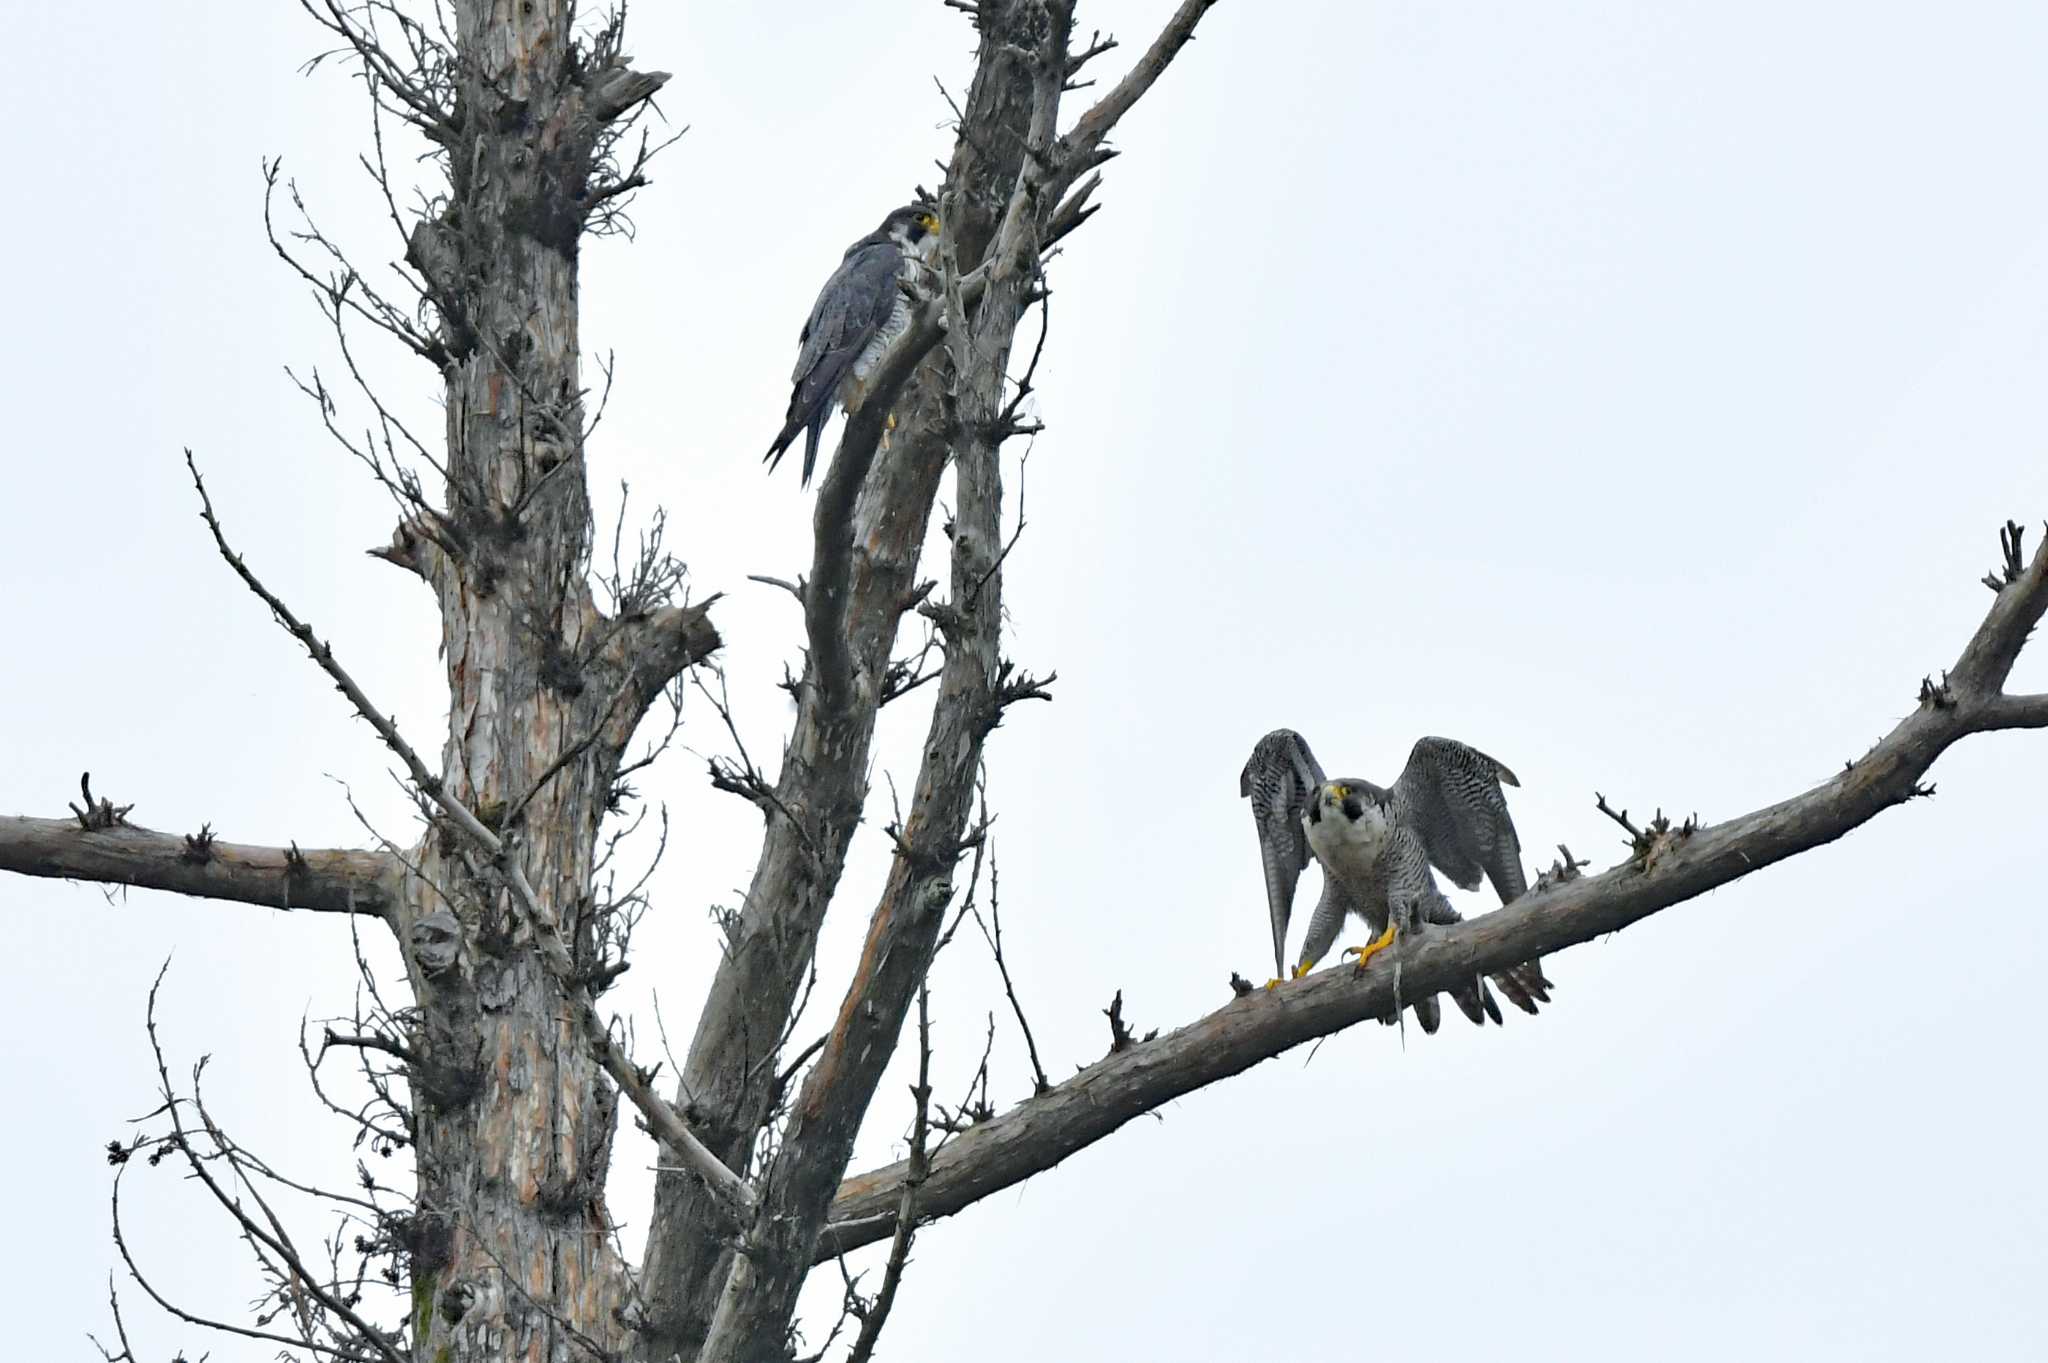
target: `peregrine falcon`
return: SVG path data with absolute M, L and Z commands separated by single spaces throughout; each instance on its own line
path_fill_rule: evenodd
M 1377 935 L 1368 946 L 1346 948 L 1344 954 L 1358 954 L 1360 970 L 1404 931 L 1462 920 L 1434 882 L 1432 864 L 1464 889 L 1477 889 L 1483 872 L 1505 905 L 1526 890 L 1519 845 L 1501 786 L 1520 784 L 1506 766 L 1471 747 L 1445 738 L 1425 737 L 1416 743 L 1399 778 L 1387 789 L 1356 778 L 1327 779 L 1304 739 L 1292 730 L 1280 729 L 1260 738 L 1240 776 L 1240 795 L 1251 800 L 1264 867 L 1277 970 L 1284 975 L 1284 940 L 1297 881 L 1312 856 L 1323 868 L 1325 885 L 1292 977 L 1304 975 L 1331 947 L 1347 915 L 1358 914 Z M 1538 959 L 1491 977 L 1512 1003 L 1533 1015 L 1550 994 Z M 1474 1024 L 1502 1020 L 1498 1005 L 1484 979 L 1451 992 L 1459 1007 Z M 1412 1005 L 1425 1032 L 1434 1032 L 1441 1017 L 1434 997 Z
M 898 284 L 927 259 L 936 243 L 941 224 L 930 205 L 908 205 L 892 211 L 875 230 L 852 245 L 819 294 L 800 335 L 800 354 L 792 376 L 793 388 L 785 423 L 764 459 L 772 470 L 799 432 L 806 434 L 801 483 L 807 485 L 812 475 L 821 434 L 836 399 L 850 412 L 865 398 L 864 383 L 892 341 L 910 327 L 911 309 Z

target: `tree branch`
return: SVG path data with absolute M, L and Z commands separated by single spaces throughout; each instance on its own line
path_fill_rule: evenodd
M 666 71 L 638 72 L 622 66 L 603 73 L 593 78 L 587 88 L 586 113 L 599 124 L 611 122 L 655 94 L 672 77 Z
M 991 855 L 990 915 L 993 922 L 993 931 L 982 919 L 977 908 L 970 911 L 990 948 L 1009 1002 L 1023 1037 L 1033 1075 L 1033 1090 L 1035 1095 L 1043 1095 L 1051 1086 L 1037 1052 L 1034 1037 L 1014 986 L 1002 945 L 1002 927 L 1000 917 L 999 875 Z
M 1058 173 L 1051 179 L 1052 198 L 1058 198 L 1079 175 L 1101 163 L 1104 142 L 1119 120 L 1138 102 L 1193 37 L 1196 26 L 1217 0 L 1184 0 L 1164 28 L 1124 78 L 1083 115 L 1061 141 Z
M 78 820 L 0 816 L 0 871 L 150 889 L 277 908 L 383 916 L 393 904 L 400 863 L 386 852 L 354 849 L 299 849 L 235 844 L 207 838 L 203 857 L 193 850 L 198 840 L 123 824 L 103 829 L 82 829 Z
M 812 570 L 802 599 L 816 682 L 827 699 L 846 705 L 855 667 L 849 643 L 848 615 L 853 603 L 850 587 L 855 555 L 854 516 L 857 502 L 878 449 L 893 405 L 944 333 L 941 307 L 928 299 L 915 308 L 910 326 L 881 363 L 862 406 L 848 417 L 835 453 L 820 486 L 813 518 L 816 545 Z
M 732 922 L 726 954 L 712 982 L 677 1088 L 712 1151 L 736 1169 L 746 1169 L 758 1133 L 772 1117 L 776 1060 L 867 796 L 871 745 L 888 659 L 911 587 L 949 448 L 938 416 L 945 385 L 925 367 L 901 402 L 890 449 L 875 456 L 864 481 L 844 488 L 855 495 L 853 518 L 844 540 L 820 537 L 804 592 L 807 615 L 825 592 L 843 593 L 837 636 L 851 666 L 851 685 L 821 684 L 826 661 L 814 651 L 794 692 L 798 710 L 772 791 L 764 793 L 765 836 L 743 907 Z M 651 1306 L 649 1337 L 663 1349 L 695 1357 L 721 1281 L 724 1249 L 702 1232 L 710 1211 L 688 1183 L 665 1173 L 659 1182 L 641 1282 Z M 828 498 L 845 465 L 836 457 L 819 497 Z M 840 576 L 817 571 L 829 560 L 841 565 Z
M 1947 747 L 1972 734 L 2019 726 L 2048 725 L 2048 708 L 2039 696 L 2001 696 L 1994 690 L 2048 605 L 2048 548 L 2007 584 L 1951 672 L 1949 686 L 1930 695 L 1864 757 L 1806 793 L 1721 824 L 1655 834 L 1644 854 L 1599 875 L 1560 880 L 1463 924 L 1414 936 L 1401 957 L 1401 993 L 1410 1000 L 1600 937 L 1779 861 L 1825 844 L 1926 790 L 1920 780 Z M 943 1217 L 1052 1166 L 1147 1112 L 1309 1041 L 1391 1012 L 1396 1004 L 1394 970 L 1326 970 L 1297 985 L 1246 994 L 1192 1024 L 1105 1058 L 1039 1097 L 972 1128 L 934 1155 L 917 1203 L 921 1217 Z M 813 1258 L 820 1261 L 892 1235 L 895 1203 L 909 1168 L 902 1162 L 842 1182 Z
M 1982 729 L 1987 730 L 2048 727 L 2048 693 L 2016 696 L 2000 696 L 1991 704 Z
M 888 1319 L 903 1275 L 918 1222 L 916 1211 L 917 1190 L 928 1168 L 928 1141 L 931 1115 L 929 989 L 920 984 L 917 1001 L 919 1058 L 918 1080 L 912 1090 L 915 1106 L 905 1180 L 899 1198 L 891 1249 L 885 1266 L 883 1282 L 861 1316 L 861 1327 L 847 1357 L 847 1363 L 868 1363 Z
M 697 1363 L 742 1363 L 768 1355 L 783 1333 L 860 1127 L 939 941 L 957 860 L 980 834 L 967 832 L 983 744 L 1008 703 L 1011 668 L 1001 660 L 1002 481 L 1000 464 L 1005 376 L 1031 277 L 993 257 L 980 307 L 969 312 L 959 285 L 961 248 L 982 239 L 1000 253 L 1014 228 L 1020 256 L 1036 261 L 1036 217 L 1016 211 L 1017 194 L 981 201 L 1008 205 L 1002 223 L 969 206 L 956 165 L 941 193 L 941 219 L 958 226 L 941 248 L 949 281 L 947 344 L 952 393 L 947 419 L 959 507 L 951 525 L 951 600 L 935 615 L 944 636 L 945 658 L 909 815 L 891 830 L 897 854 L 832 1031 L 792 1106 L 774 1160 L 760 1181 L 760 1209 L 724 1285 Z M 1065 64 L 1066 27 L 1056 16 L 1048 32 L 1018 28 L 1036 47 L 1025 51 L 1005 32 L 1000 54 L 976 75 L 977 93 L 995 79 L 1012 95 L 1011 109 L 1031 111 L 1018 193 L 1054 125 Z
M 724 642 L 709 617 L 709 610 L 723 595 L 715 593 L 692 606 L 662 606 L 641 619 L 627 622 L 620 633 L 620 656 L 631 677 L 630 705 L 618 709 L 619 723 L 612 726 L 626 731 L 610 735 L 622 748 L 644 714 L 674 677 L 709 658 Z

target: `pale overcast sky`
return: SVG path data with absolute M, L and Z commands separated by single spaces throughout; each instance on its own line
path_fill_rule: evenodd
M 1258 734 L 1296 726 L 1331 768 L 1389 779 L 1424 732 L 1473 741 L 1521 774 L 1512 805 L 1533 871 L 1561 840 L 1604 866 L 1623 851 L 1592 796 L 1720 820 L 1819 782 L 1891 726 L 1977 623 L 2002 519 L 2048 517 L 2047 9 L 2035 4 L 1231 4 L 1124 126 L 1098 217 L 1059 258 L 1024 539 L 1009 562 L 1012 655 L 1060 678 L 1057 703 L 1015 712 L 989 748 L 1011 962 L 1055 1078 L 1101 1054 L 1114 990 L 1140 1028 L 1189 1021 L 1270 962 L 1255 846 L 1235 776 Z M 1418 1359 L 1471 1351 L 1534 1360 L 2048 1356 L 2038 981 L 2048 965 L 2038 733 L 1972 739 L 1937 766 L 1938 792 L 1831 846 L 1552 960 L 1556 1007 L 1480 1032 L 1452 1014 L 1434 1039 L 1365 1026 L 1199 1094 L 923 1234 L 883 1353 L 899 1360 Z M 12 642 L 0 656 L 0 811 L 60 815 L 84 768 L 145 825 L 254 842 L 361 843 L 343 788 L 394 833 L 408 816 L 373 737 L 230 577 L 203 536 L 178 451 L 194 448 L 237 543 L 423 746 L 438 747 L 443 702 L 433 607 L 417 582 L 361 554 L 390 534 L 389 504 L 323 437 L 279 366 L 335 368 L 331 341 L 260 235 L 258 158 L 280 153 L 326 225 L 373 267 L 401 250 L 354 159 L 368 133 L 358 90 L 334 68 L 296 75 L 322 38 L 294 6 L 46 5 L 18 13 L 8 82 L 11 478 L 0 516 Z M 971 72 L 963 17 L 933 2 L 635 7 L 633 54 L 674 74 L 660 107 L 688 131 L 634 211 L 640 235 L 586 252 L 586 348 L 618 353 L 618 389 L 590 460 L 599 499 L 658 503 L 718 618 L 749 747 L 773 755 L 789 715 L 771 681 L 799 646 L 795 610 L 745 574 L 793 575 L 806 559 L 809 497 L 757 463 L 781 416 L 796 330 L 825 271 L 946 152 L 942 96 Z M 9 1351 L 18 1358 L 91 1357 L 112 1265 L 103 1145 L 152 1104 L 142 999 L 167 954 L 164 1032 L 181 1069 L 204 1052 L 219 1117 L 290 1172 L 346 1183 L 351 1154 L 297 1071 L 298 1020 L 346 1010 L 354 977 L 345 922 L 4 878 L 6 1017 Z M 679 829 L 619 1001 L 654 1052 L 652 993 L 681 1046 L 715 950 L 707 914 L 749 876 L 758 818 L 679 754 L 650 783 Z M 233 1317 L 255 1290 L 228 1227 L 165 1168 L 129 1179 L 135 1248 L 180 1299 Z M 935 970 L 941 1094 L 966 1083 L 998 985 L 971 934 Z M 835 998 L 885 858 L 869 827 L 826 935 L 822 992 Z M 144 1355 L 270 1356 L 169 1322 L 123 1289 Z M 612 1204 L 638 1252 L 651 1147 L 622 1136 Z M 1168 0 L 1094 0 L 1081 19 L 1141 46 Z M 892 1080 L 863 1141 L 863 1166 L 899 1153 L 908 1100 Z M 432 426 L 433 375 L 384 353 L 385 391 Z M 906 703 L 887 723 L 878 768 L 907 773 L 924 718 Z M 995 1073 L 1005 1103 L 1029 1090 L 1020 1044 L 999 1014 Z M 2015 689 L 2048 688 L 2048 656 L 2023 658 Z M 701 707 L 686 740 L 719 748 Z

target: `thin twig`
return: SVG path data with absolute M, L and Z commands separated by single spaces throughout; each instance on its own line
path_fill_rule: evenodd
M 993 927 L 983 921 L 977 908 L 971 912 L 993 954 L 1006 994 L 1023 1036 L 1032 1070 L 1034 1095 L 1042 1095 L 1051 1087 L 1036 1049 L 1034 1037 L 1015 989 L 1003 949 L 999 902 L 999 870 L 992 852 L 990 858 L 990 908 Z

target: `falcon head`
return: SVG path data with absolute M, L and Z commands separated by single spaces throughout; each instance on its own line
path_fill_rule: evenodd
M 1322 783 L 1310 801 L 1304 820 L 1309 842 L 1320 860 L 1344 870 L 1363 871 L 1379 858 L 1391 828 L 1386 792 L 1370 783 L 1354 778 L 1340 778 Z
M 922 260 L 927 258 L 936 245 L 940 229 L 940 221 L 931 205 L 905 205 L 892 211 L 877 230 L 876 236 L 893 241 L 906 254 Z

